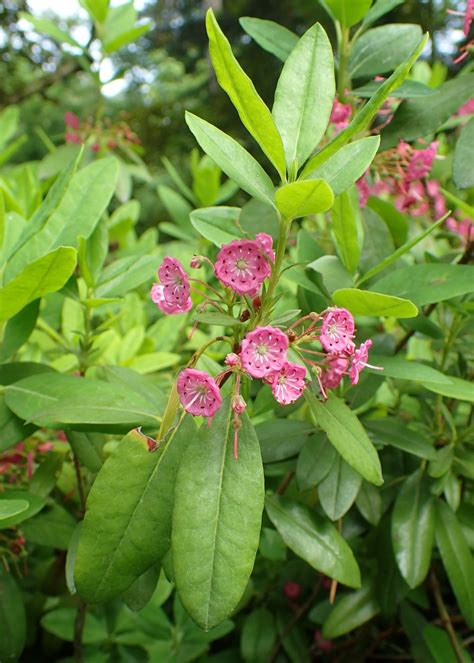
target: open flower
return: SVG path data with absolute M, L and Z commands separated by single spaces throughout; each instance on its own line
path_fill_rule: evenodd
M 186 411 L 195 416 L 199 416 L 212 417 L 221 406 L 222 400 L 218 386 L 214 379 L 205 372 L 190 368 L 186 368 L 180 373 L 177 383 L 177 389 L 181 403 Z
M 219 251 L 215 265 L 215 272 L 218 279 L 226 286 L 230 288 L 238 294 L 242 295 L 256 292 L 266 278 L 270 275 L 271 269 L 267 257 L 266 248 L 262 251 L 262 243 L 256 240 L 234 240 L 228 244 L 224 245 Z
M 272 263 L 275 261 L 275 254 L 273 250 L 273 240 L 271 236 L 266 233 L 258 233 L 256 236 L 256 241 L 259 246 L 261 251 Z
M 335 356 L 333 357 L 329 356 L 327 365 L 322 375 L 322 380 L 323 386 L 327 389 L 335 389 L 340 383 L 349 365 L 349 359 L 341 356 Z
M 189 296 L 186 298 L 182 304 L 178 302 L 169 302 L 165 299 L 164 290 L 164 286 L 154 282 L 150 291 L 151 300 L 159 307 L 162 312 L 169 315 L 183 313 L 189 311 L 192 307 L 192 302 Z
M 362 343 L 353 353 L 351 366 L 349 370 L 349 376 L 352 384 L 354 385 L 358 383 L 359 379 L 359 375 L 363 368 L 368 367 L 377 370 L 383 370 L 383 367 L 374 366 L 367 363 L 368 356 L 368 352 L 372 345 L 372 340 L 370 339 Z
M 271 377 L 271 386 L 272 392 L 276 400 L 282 405 L 286 405 L 295 401 L 301 396 L 305 387 L 305 382 L 306 370 L 303 366 L 289 362 L 285 362 L 279 371 L 277 371 L 267 378 L 268 383 Z
M 243 367 L 248 374 L 255 378 L 262 378 L 280 369 L 286 361 L 286 356 L 289 344 L 288 337 L 280 330 L 270 326 L 259 327 L 246 335 L 242 342 L 241 357 Z
M 353 318 L 349 311 L 343 308 L 333 308 L 328 310 L 324 317 L 320 337 L 320 341 L 324 349 L 328 352 L 333 354 L 343 352 L 351 347 L 355 327 Z
M 162 262 L 158 270 L 158 274 L 161 283 L 154 283 L 149 294 L 153 302 L 166 314 L 177 314 L 189 311 L 192 307 L 192 301 L 189 295 L 190 291 L 189 278 L 178 260 L 167 256 Z

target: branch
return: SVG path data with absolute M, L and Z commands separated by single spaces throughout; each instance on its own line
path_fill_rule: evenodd
M 49 87 L 70 75 L 82 69 L 78 61 L 66 63 L 58 67 L 56 71 L 37 79 L 11 95 L 3 99 L 0 103 L 0 108 L 6 107 L 13 104 L 17 104 L 35 94 L 44 94 Z
M 432 571 L 430 575 L 430 580 L 431 586 L 435 600 L 441 620 L 448 635 L 452 645 L 456 658 L 459 663 L 463 663 L 464 659 L 463 654 L 458 641 L 448 612 L 443 600 L 441 593 L 440 586 L 434 571 Z

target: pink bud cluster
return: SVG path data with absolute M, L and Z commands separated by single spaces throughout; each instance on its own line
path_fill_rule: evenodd
M 352 112 L 352 106 L 349 104 L 340 103 L 336 98 L 333 103 L 331 114 L 329 120 L 329 124 L 334 127 L 334 133 L 337 134 L 347 127 L 350 121 L 351 116 Z
M 106 119 L 104 122 L 93 122 L 89 120 L 82 122 L 76 114 L 68 110 L 64 116 L 64 121 L 66 126 L 65 139 L 66 143 L 81 144 L 92 141 L 90 148 L 92 152 L 97 153 L 101 151 L 115 150 L 121 147 L 132 147 L 140 144 L 140 140 L 137 135 L 133 132 L 126 122 L 121 122 L 118 124 L 113 124 Z

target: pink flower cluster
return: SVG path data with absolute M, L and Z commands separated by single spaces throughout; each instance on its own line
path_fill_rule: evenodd
M 92 152 L 97 153 L 102 150 L 114 150 L 120 147 L 132 147 L 140 144 L 140 140 L 137 135 L 133 132 L 126 122 L 121 122 L 118 124 L 113 124 L 107 119 L 103 122 L 81 121 L 77 115 L 71 111 L 67 111 L 64 116 L 64 120 L 66 127 L 65 136 L 64 136 L 66 143 L 81 144 L 87 141 L 93 141 L 90 147 Z
M 337 134 L 348 126 L 352 112 L 352 107 L 350 104 L 346 104 L 342 103 L 335 99 L 333 105 L 329 121 L 329 125 L 333 125 L 336 134 Z

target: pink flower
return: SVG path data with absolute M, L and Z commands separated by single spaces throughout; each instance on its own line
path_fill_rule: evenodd
M 183 313 L 189 311 L 192 307 L 192 302 L 189 295 L 183 304 L 169 302 L 165 299 L 164 292 L 164 286 L 154 282 L 150 291 L 150 296 L 153 302 L 159 307 L 161 311 L 168 315 Z
M 474 114 L 474 98 L 470 98 L 466 103 L 461 106 L 457 112 L 457 115 L 461 116 Z
M 322 378 L 323 386 L 327 389 L 334 389 L 338 387 L 349 364 L 349 359 L 346 357 L 337 356 L 328 356 L 328 363 L 323 373 Z
M 234 240 L 228 244 L 224 245 L 219 251 L 215 265 L 215 272 L 217 277 L 225 286 L 229 287 L 238 294 L 242 295 L 255 292 L 270 274 L 271 270 L 266 254 L 262 249 L 261 243 L 256 240 Z
M 214 379 L 205 372 L 190 368 L 188 368 L 180 372 L 177 383 L 177 388 L 181 404 L 187 412 L 195 416 L 199 416 L 212 417 L 221 406 L 222 400 L 218 386 Z
M 242 364 L 247 373 L 253 377 L 257 378 L 261 378 L 269 375 L 273 372 L 280 370 L 283 365 L 286 361 L 286 355 L 289 345 L 288 337 L 280 330 L 267 325 L 266 327 L 259 327 L 246 335 L 242 342 L 241 356 Z
M 79 118 L 75 113 L 68 111 L 67 111 L 64 116 L 64 121 L 66 125 L 72 129 L 77 130 L 80 128 L 80 122 Z
M 175 303 L 182 306 L 187 299 L 189 295 L 190 288 L 189 283 L 189 278 L 178 260 L 167 256 L 162 262 L 158 270 L 158 275 L 160 279 L 161 283 L 164 287 L 164 296 L 167 301 Z
M 395 206 L 399 211 L 408 213 L 414 217 L 421 216 L 429 211 L 429 205 L 425 196 L 425 190 L 421 181 L 415 181 L 409 183 L 408 189 L 402 191 L 395 199 Z
M 247 405 L 245 401 L 242 396 L 239 394 L 235 396 L 234 397 L 232 401 L 232 409 L 235 414 L 238 415 L 242 414 L 245 410 Z
M 350 117 L 352 112 L 352 108 L 350 104 L 344 104 L 335 99 L 333 105 L 329 121 L 329 123 L 333 124 L 338 132 L 348 126 Z
M 256 240 L 262 253 L 267 256 L 268 259 L 273 263 L 275 260 L 275 254 L 273 250 L 273 240 L 271 236 L 266 233 L 258 233 L 256 236 Z
M 406 180 L 409 182 L 425 177 L 431 170 L 436 154 L 439 143 L 439 141 L 434 141 L 429 146 L 429 147 L 423 150 L 414 150 L 412 155 L 406 172 Z
M 267 381 L 271 380 L 271 386 L 272 392 L 276 400 L 282 405 L 286 405 L 295 401 L 300 397 L 306 385 L 305 383 L 306 369 L 302 366 L 290 362 L 286 362 L 279 371 L 274 372 L 271 376 L 268 376 Z
M 330 353 L 338 353 L 343 352 L 349 348 L 351 344 L 355 327 L 353 318 L 349 311 L 343 308 L 333 308 L 328 310 L 324 317 L 320 337 L 320 341 L 324 349 Z
M 359 204 L 361 208 L 365 208 L 370 194 L 370 188 L 367 180 L 364 174 L 360 179 L 356 181 L 356 186 L 358 190 Z
M 367 363 L 368 356 L 368 352 L 372 345 L 372 340 L 369 339 L 362 343 L 353 353 L 351 366 L 349 370 L 349 376 L 352 384 L 354 385 L 358 383 L 359 379 L 359 375 L 363 368 L 368 367 L 378 370 L 382 370 L 384 369 Z
M 465 13 L 464 20 L 464 36 L 467 37 L 469 33 L 471 23 L 473 19 L 474 9 L 474 0 L 467 0 Z
M 72 132 L 66 132 L 65 137 L 65 141 L 68 143 L 72 143 L 77 144 L 81 143 L 81 139 L 80 136 Z
M 227 365 L 232 367 L 240 364 L 240 358 L 237 354 L 232 352 L 232 353 L 227 354 L 226 358 L 224 363 Z

